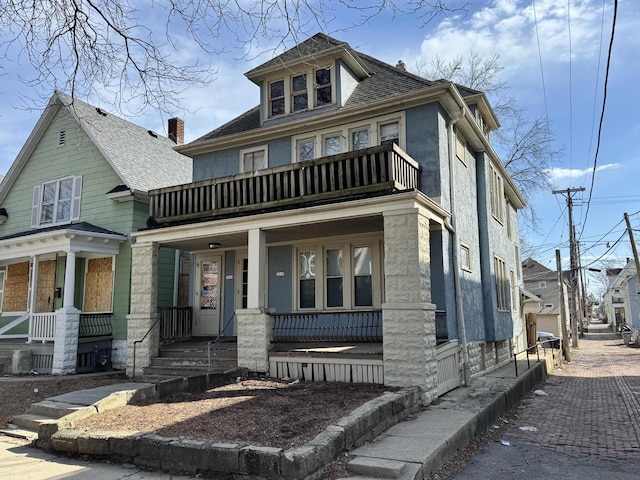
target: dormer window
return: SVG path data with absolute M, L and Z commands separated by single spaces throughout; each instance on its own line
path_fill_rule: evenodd
M 282 115 L 305 111 L 314 108 L 332 104 L 335 96 L 333 91 L 334 83 L 330 66 L 311 71 L 303 72 L 281 79 L 274 80 L 268 83 L 268 104 L 267 109 L 269 118 L 277 117 Z
M 271 117 L 282 115 L 285 113 L 285 91 L 284 80 L 279 80 L 271 83 L 270 84 L 269 100 L 270 112 Z
M 331 71 L 329 67 L 315 70 L 316 107 L 326 105 L 332 103 L 332 92 Z
M 307 74 L 300 74 L 292 77 L 292 104 L 293 112 L 304 110 L 308 109 L 307 81 Z

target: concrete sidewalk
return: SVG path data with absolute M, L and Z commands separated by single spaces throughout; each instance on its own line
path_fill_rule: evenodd
M 498 418 L 510 410 L 546 376 L 547 369 L 545 360 L 537 363 L 532 356 L 529 370 L 526 361 L 518 361 L 518 377 L 513 362 L 472 381 L 470 387 L 461 387 L 441 397 L 436 404 L 430 406 L 411 420 L 402 422 L 392 427 L 373 441 L 353 451 L 356 458 L 348 464 L 349 471 L 360 476 L 350 478 L 382 478 L 407 480 L 421 479 L 440 468 L 459 450 L 463 448 L 476 436 L 494 425 Z

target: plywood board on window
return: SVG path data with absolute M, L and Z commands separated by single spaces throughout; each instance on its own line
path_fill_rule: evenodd
M 87 263 L 87 270 L 85 282 L 85 292 L 83 312 L 100 312 L 111 311 L 112 307 L 113 274 L 112 269 L 112 257 L 89 259 Z
M 37 280 L 35 304 L 35 312 L 39 313 L 52 312 L 54 311 L 54 295 L 56 275 L 56 260 L 38 261 L 37 276 Z
M 7 270 L 5 282 L 3 305 L 2 308 L 4 312 L 11 312 L 26 311 L 27 307 L 29 286 L 29 262 L 21 262 L 23 263 L 12 264 L 7 266 Z

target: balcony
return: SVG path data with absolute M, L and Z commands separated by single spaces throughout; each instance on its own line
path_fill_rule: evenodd
M 223 215 L 234 215 L 274 209 L 283 209 L 355 196 L 376 195 L 420 188 L 420 165 L 394 143 L 288 165 L 154 190 L 150 191 L 150 215 L 157 225 L 188 222 L 214 218 Z

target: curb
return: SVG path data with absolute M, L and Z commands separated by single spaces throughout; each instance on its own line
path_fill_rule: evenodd
M 360 406 L 328 427 L 305 445 L 286 449 L 193 439 L 182 437 L 174 438 L 164 437 L 153 434 L 133 434 L 129 432 L 91 431 L 74 428 L 75 421 L 98 412 L 146 399 L 157 398 L 179 391 L 210 386 L 208 374 L 195 377 L 186 377 L 169 380 L 160 384 L 136 390 L 117 392 L 91 406 L 62 418 L 57 422 L 41 426 L 38 433 L 44 435 L 37 445 L 49 447 L 62 453 L 87 455 L 169 471 L 181 471 L 190 473 L 221 472 L 257 475 L 268 478 L 300 479 L 307 478 L 327 466 L 342 453 L 363 444 L 420 409 L 420 390 L 416 387 L 406 388 L 396 392 L 388 392 Z M 237 378 L 237 371 L 225 373 L 227 379 Z

